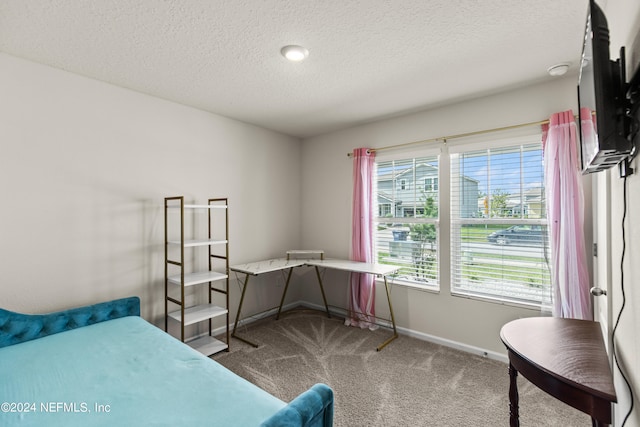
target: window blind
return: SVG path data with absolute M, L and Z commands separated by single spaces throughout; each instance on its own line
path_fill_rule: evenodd
M 550 298 L 550 278 L 549 267 L 550 255 L 543 174 L 542 148 L 540 143 L 529 143 L 503 147 L 468 151 L 458 150 L 450 156 L 451 168 L 451 255 L 452 293 L 479 296 L 495 299 L 539 305 L 548 303 Z
M 438 249 L 439 169 L 437 156 L 429 156 L 406 159 L 376 162 L 376 193 L 378 209 L 378 215 L 376 219 L 375 246 L 378 263 L 397 265 L 401 268 L 395 281 L 406 281 L 413 284 L 438 287 Z

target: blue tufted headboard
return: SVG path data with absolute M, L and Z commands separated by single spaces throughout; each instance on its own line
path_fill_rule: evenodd
M 39 338 L 61 332 L 101 322 L 127 316 L 140 316 L 140 301 L 138 297 L 129 297 L 121 299 L 91 305 L 48 314 L 40 314 L 34 315 L 18 313 L 0 309 L 0 348 Z

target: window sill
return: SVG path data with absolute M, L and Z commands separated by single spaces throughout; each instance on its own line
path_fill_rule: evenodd
M 540 303 L 514 301 L 483 295 L 452 291 L 451 294 L 452 297 L 468 299 L 474 300 L 482 302 L 520 308 L 537 312 L 543 312 L 543 309 Z M 394 279 L 393 276 L 388 276 L 387 281 L 388 285 L 400 286 L 413 289 L 419 291 L 435 294 L 440 294 L 441 288 L 435 285 L 422 285 L 417 283 Z M 384 280 L 381 278 L 376 278 L 376 283 L 383 284 Z
M 393 276 L 388 276 L 387 279 L 388 284 L 397 286 L 401 286 L 410 288 L 430 293 L 439 294 L 440 290 L 439 286 L 435 285 L 424 285 L 413 282 L 410 282 L 402 280 L 394 279 Z M 380 278 L 376 278 L 376 283 L 384 283 L 384 280 Z
M 452 291 L 451 294 L 453 297 L 469 299 L 490 303 L 495 304 L 508 306 L 520 308 L 538 312 L 542 312 L 543 310 L 542 305 L 538 303 L 521 302 L 503 299 L 495 297 Z

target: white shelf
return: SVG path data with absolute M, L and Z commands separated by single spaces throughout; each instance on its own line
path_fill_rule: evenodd
M 191 347 L 206 356 L 214 354 L 227 349 L 228 345 L 224 342 L 209 336 L 205 336 L 200 338 L 190 341 L 186 343 Z
M 184 247 L 210 246 L 220 244 L 227 244 L 228 242 L 227 240 L 205 239 L 199 239 L 195 240 L 184 240 Z M 166 243 L 180 246 L 181 242 L 173 240 Z
M 184 275 L 184 286 L 191 286 L 203 283 L 222 280 L 227 278 L 228 275 L 221 273 L 213 271 L 205 271 L 201 272 L 189 273 Z M 167 278 L 169 282 L 177 285 L 181 285 L 181 275 L 175 275 Z
M 229 327 L 228 323 L 229 303 L 228 214 L 228 198 L 205 199 L 203 203 L 186 203 L 183 196 L 165 197 L 165 283 L 171 283 L 172 289 L 165 287 L 165 303 L 167 307 L 169 302 L 178 306 L 178 311 L 174 307 L 172 312 L 166 313 L 165 323 L 170 318 L 181 324 L 180 339 L 198 351 L 208 356 L 229 348 Z M 209 322 L 208 335 L 200 338 L 185 336 L 185 326 L 197 324 L 221 316 L 226 316 L 226 340 L 211 338 L 213 323 Z M 197 222 L 193 222 L 194 228 L 185 233 L 185 222 L 190 218 L 200 221 L 206 220 L 207 229 Z M 203 256 L 208 248 L 209 263 L 207 267 L 197 262 L 191 255 Z M 190 300 L 191 308 L 186 305 L 185 287 L 189 287 L 192 298 Z M 197 284 L 206 288 L 208 298 L 204 298 L 204 288 L 193 289 Z M 224 299 L 217 296 L 213 299 L 212 292 L 224 294 Z M 170 297 L 169 294 L 176 295 L 180 290 L 180 297 Z M 185 248 L 191 248 L 187 257 Z M 169 271 L 169 264 L 175 265 Z M 206 301 L 215 301 L 216 305 Z M 205 212 L 207 217 L 201 217 Z M 222 253 L 224 247 L 227 253 Z M 165 330 L 169 329 L 166 323 Z
M 184 321 L 184 325 L 190 325 L 205 320 L 227 314 L 228 310 L 224 308 L 217 306 L 214 304 L 203 304 L 201 305 L 191 307 L 184 310 L 185 315 Z M 168 313 L 168 316 L 178 321 L 182 321 L 181 316 L 181 311 L 180 310 Z

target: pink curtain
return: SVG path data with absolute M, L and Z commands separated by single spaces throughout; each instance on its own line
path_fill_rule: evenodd
M 351 260 L 370 263 L 374 262 L 373 255 L 373 174 L 375 153 L 365 148 L 354 149 L 353 156 L 353 212 L 352 221 Z M 375 320 L 375 277 L 369 274 L 351 273 L 349 291 L 349 305 L 350 315 L 345 321 L 345 325 L 356 326 L 363 328 L 376 329 Z
M 552 257 L 552 295 L 553 303 L 552 312 L 554 316 L 559 317 L 593 320 L 589 290 L 590 286 L 583 228 L 584 218 L 584 205 L 577 147 L 576 124 L 572 110 L 551 115 L 549 125 L 543 129 L 543 138 L 546 201 L 549 225 Z

